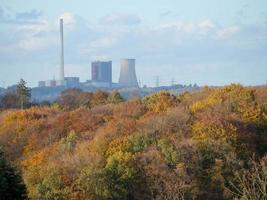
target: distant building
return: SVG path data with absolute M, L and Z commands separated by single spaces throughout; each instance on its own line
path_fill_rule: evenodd
M 38 87 L 45 87 L 46 83 L 45 81 L 39 81 L 38 83 Z
M 56 80 L 49 80 L 45 81 L 45 86 L 48 87 L 56 87 L 57 83 L 56 85 Z
M 66 81 L 64 80 L 56 80 L 56 86 L 66 86 Z
M 92 83 L 96 84 L 97 86 L 97 83 L 108 83 L 110 88 L 112 84 L 112 61 L 105 62 L 101 61 L 95 61 L 97 62 L 92 62 L 91 71 L 92 79 Z
M 112 86 L 111 83 L 107 82 L 91 82 L 91 84 L 89 85 L 99 88 L 110 88 Z
M 67 87 L 78 87 L 80 83 L 80 81 L 79 77 L 65 77 L 65 82 Z

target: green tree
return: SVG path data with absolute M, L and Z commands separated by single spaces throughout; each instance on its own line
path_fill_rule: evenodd
M 4 154 L 1 147 L 0 148 L 0 199 L 11 200 L 18 200 L 27 199 L 26 192 L 26 188 L 22 181 L 21 177 L 17 174 L 13 168 L 9 165 L 5 159 Z
M 70 132 L 66 138 L 61 139 L 61 143 L 63 146 L 65 151 L 66 150 L 67 150 L 71 152 L 73 151 L 78 140 L 78 137 L 75 131 L 74 130 L 70 131 Z
M 170 142 L 166 139 L 160 139 L 158 142 L 158 147 L 160 148 L 161 152 L 163 155 L 166 163 L 170 166 L 175 166 L 177 163 L 179 155 L 178 154 L 171 142 Z
M 106 180 L 106 189 L 105 194 L 107 194 L 107 199 L 118 199 L 116 200 L 125 199 L 136 199 L 135 196 L 138 196 L 138 192 L 137 187 L 141 184 L 140 180 L 140 175 L 138 169 L 135 165 L 134 157 L 133 154 L 127 152 L 123 152 L 119 151 L 121 152 L 117 152 L 113 155 L 108 157 L 106 165 L 104 169 L 104 172 Z
M 22 79 L 20 79 L 20 81 L 17 86 L 17 91 L 16 89 L 17 94 L 19 97 L 20 105 L 22 110 L 29 102 L 31 97 L 31 92 L 30 88 L 29 88 L 25 85 L 28 83 Z

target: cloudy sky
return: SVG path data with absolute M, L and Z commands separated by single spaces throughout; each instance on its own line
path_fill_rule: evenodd
M 0 86 L 6 86 L 17 82 L 22 77 L 32 86 L 36 86 L 38 81 L 50 79 L 58 77 L 59 59 L 60 52 L 59 43 L 59 25 L 58 21 L 60 17 L 64 17 L 65 51 L 66 76 L 79 76 L 83 82 L 91 78 L 90 63 L 95 60 L 113 60 L 113 81 L 117 82 L 119 74 L 119 58 L 136 58 L 136 69 L 138 78 L 142 84 L 155 85 L 156 76 L 159 76 L 160 85 L 170 85 L 172 80 L 183 84 L 196 83 L 200 85 L 222 85 L 233 82 L 237 82 L 247 85 L 265 84 L 267 80 L 267 0 L 146 0 L 26 0 L 0 0 Z

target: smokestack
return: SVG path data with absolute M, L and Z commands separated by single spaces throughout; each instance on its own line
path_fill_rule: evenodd
M 60 69 L 59 80 L 62 81 L 62 86 L 64 83 L 64 47 L 63 32 L 63 20 L 61 17 L 60 22 L 60 31 L 61 47 L 61 58 Z
M 119 81 L 120 86 L 125 87 L 134 88 L 139 87 L 138 84 L 136 76 L 135 67 L 135 59 L 122 59 L 121 61 L 121 65 Z

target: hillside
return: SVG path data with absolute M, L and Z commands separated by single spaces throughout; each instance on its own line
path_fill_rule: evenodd
M 210 88 L 206 87 L 199 91 L 175 96 L 163 91 L 153 94 L 142 99 L 134 99 L 123 102 L 118 93 L 107 94 L 99 92 L 94 94 L 84 93 L 76 93 L 71 96 L 62 96 L 61 101 L 49 107 L 34 107 L 24 110 L 6 110 L 0 112 L 0 143 L 3 147 L 6 159 L 17 168 L 24 181 L 30 198 L 35 199 L 94 199 L 98 200 L 139 199 L 171 200 L 194 199 L 204 200 L 229 199 L 266 199 L 267 143 L 267 87 L 251 88 L 234 84 L 221 88 Z

